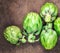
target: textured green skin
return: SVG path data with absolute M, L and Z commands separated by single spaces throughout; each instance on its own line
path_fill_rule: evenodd
M 5 39 L 11 43 L 12 44 L 17 44 L 20 37 L 21 39 L 22 35 L 21 32 L 19 28 L 20 27 L 14 26 L 11 26 L 7 27 L 4 31 L 4 35 Z
M 40 36 L 40 40 L 42 45 L 42 47 L 43 45 L 46 50 L 50 50 L 54 48 L 57 42 L 57 37 L 58 39 L 57 34 L 53 29 L 52 31 L 51 27 L 49 30 L 49 28 L 47 29 L 43 29 Z
M 58 17 L 54 22 L 54 28 L 59 36 L 60 34 L 60 17 Z
M 23 23 L 23 25 L 24 31 L 25 29 L 28 34 L 30 33 L 34 33 L 32 34 L 38 35 L 40 33 L 42 26 L 42 21 L 40 17 L 37 13 L 33 12 L 31 12 L 27 14 Z M 35 32 L 36 32 L 36 33 L 35 34 Z
M 57 6 L 52 3 L 46 2 L 48 3 L 46 3 L 41 7 L 40 11 L 40 15 L 45 21 L 46 22 L 51 22 L 55 20 L 58 12 L 58 10 Z

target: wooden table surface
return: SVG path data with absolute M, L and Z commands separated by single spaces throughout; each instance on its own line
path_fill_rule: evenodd
M 12 25 L 16 25 L 20 27 L 22 31 L 22 25 L 24 17 L 27 13 L 33 11 L 39 13 L 40 9 L 40 8 L 43 4 L 47 2 L 51 2 L 55 3 L 58 7 L 59 10 L 58 15 L 59 17 L 60 13 L 60 0 L 48 0 L 50 1 L 46 0 L 0 0 L 0 53 L 60 53 L 60 39 L 59 37 L 58 42 L 55 48 L 49 51 L 45 50 L 38 41 L 38 43 L 31 44 L 27 43 L 26 44 L 22 44 L 19 46 L 12 45 L 7 42 L 4 38 L 3 35 L 3 31 L 7 26 Z

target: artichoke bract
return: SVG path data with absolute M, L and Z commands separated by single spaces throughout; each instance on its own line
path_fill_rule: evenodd
M 18 39 L 22 38 L 21 29 L 20 31 L 19 27 L 15 26 L 8 26 L 4 31 L 4 36 L 6 40 L 12 44 L 19 44 L 17 43 L 21 40 Z
M 35 38 L 37 37 L 34 36 L 40 34 L 40 32 L 42 28 L 42 22 L 41 18 L 38 14 L 34 12 L 32 12 L 28 13 L 25 17 L 25 19 L 23 23 L 23 27 L 25 32 L 23 33 L 26 34 L 27 34 L 28 38 L 28 42 L 33 43 L 31 42 L 35 42 Z
M 58 17 L 54 22 L 54 28 L 59 36 L 60 34 L 60 17 Z
M 42 45 L 42 47 L 43 45 L 46 50 L 50 50 L 54 48 L 57 42 L 57 37 L 58 39 L 57 34 L 53 29 L 50 28 L 52 27 L 48 28 L 50 27 L 46 28 L 45 27 L 47 26 L 44 26 L 45 29 L 42 30 L 40 37 L 40 40 Z
M 43 19 L 45 22 L 51 22 L 55 20 L 58 13 L 58 9 L 57 6 L 52 3 L 46 2 L 48 3 L 46 3 L 41 7 L 40 11 L 40 15 Z

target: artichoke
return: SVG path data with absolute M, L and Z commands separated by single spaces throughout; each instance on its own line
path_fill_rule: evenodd
M 54 22 L 54 28 L 59 36 L 60 34 L 60 17 L 58 17 Z
M 24 37 L 23 39 L 22 37 L 21 30 L 20 31 L 19 27 L 15 26 L 11 26 L 7 27 L 4 31 L 4 36 L 6 40 L 12 44 L 18 44 L 19 41 L 22 41 L 22 39 L 24 40 Z
M 34 12 L 31 12 L 29 13 L 25 16 L 25 19 L 23 23 L 24 33 L 24 34 L 28 36 L 28 42 L 32 43 L 36 41 L 35 38 L 36 40 L 36 36 L 34 36 L 40 34 L 40 33 L 42 26 L 42 22 L 41 18 L 38 14 Z
M 40 11 L 40 15 L 43 19 L 45 22 L 51 22 L 55 20 L 58 12 L 58 10 L 57 6 L 52 3 L 46 2 L 48 3 L 46 3 L 41 7 Z
M 57 37 L 58 39 L 57 34 L 49 25 L 53 26 L 50 24 L 49 23 L 46 27 L 45 25 L 41 33 L 40 38 L 40 40 L 42 45 L 42 47 L 43 45 L 46 50 L 50 50 L 55 47 L 55 46 L 57 42 Z

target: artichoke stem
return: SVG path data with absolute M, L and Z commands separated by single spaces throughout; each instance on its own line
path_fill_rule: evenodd
M 52 20 L 51 21 L 51 16 L 48 12 L 45 17 L 45 22 L 51 22 Z
M 20 40 L 22 43 L 26 43 L 25 35 L 24 37 L 23 35 L 21 40 L 20 38 Z
M 34 41 L 37 42 L 40 40 L 38 39 L 36 40 Z
M 47 23 L 47 27 L 50 28 L 52 28 L 52 23 Z
M 32 34 L 29 34 L 28 37 L 28 42 L 30 43 L 34 43 L 39 41 L 39 39 L 36 40 L 36 36 Z
M 52 29 L 52 23 L 47 23 L 45 27 L 44 25 L 44 28 L 45 30 Z

